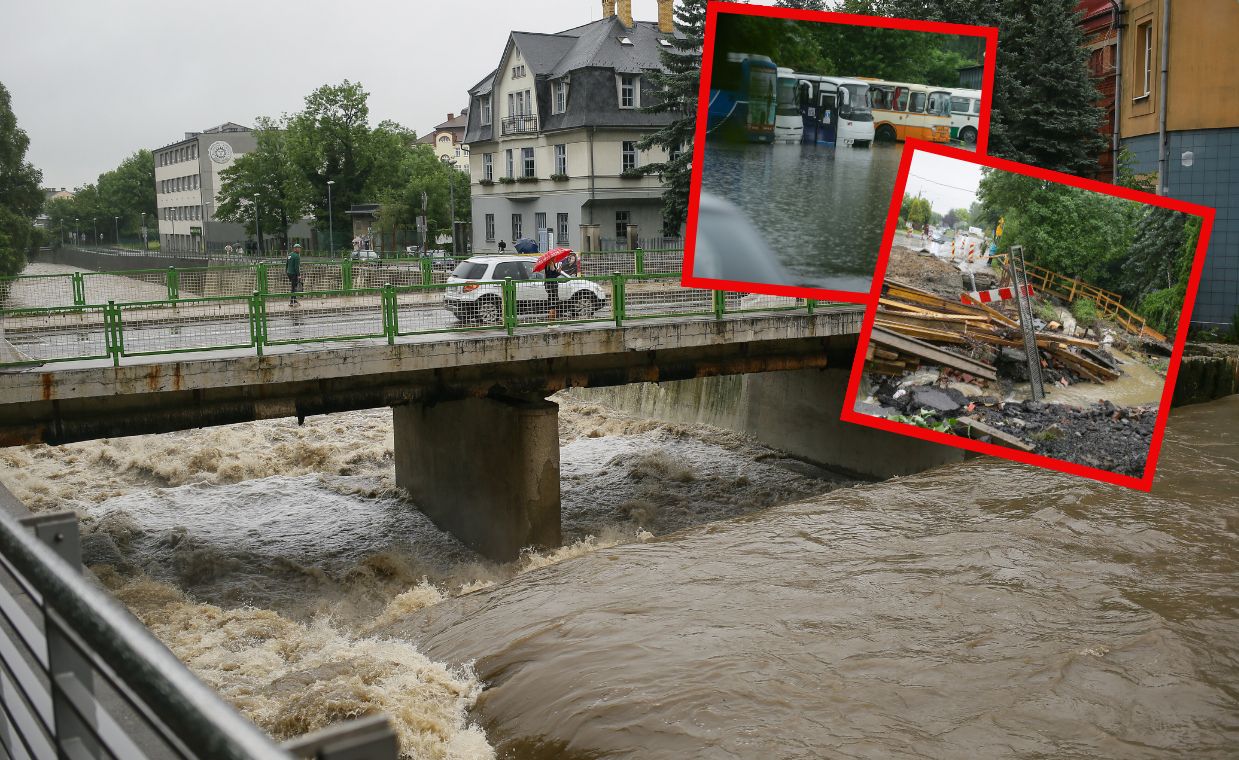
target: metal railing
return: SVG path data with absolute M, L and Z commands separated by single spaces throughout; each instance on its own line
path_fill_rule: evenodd
M 203 267 L 178 267 L 39 275 L 22 275 L 0 278 L 0 313 L 26 309 L 130 303 L 191 298 L 289 292 L 282 261 L 241 261 L 235 264 Z M 317 291 L 380 287 L 384 285 L 444 284 L 457 264 L 470 256 L 373 259 L 364 261 L 301 259 L 302 288 Z M 679 273 L 682 268 L 682 249 L 644 249 L 581 252 L 581 274 L 611 274 Z
M 538 117 L 535 115 L 517 115 L 503 118 L 501 122 L 501 135 L 507 135 L 533 133 L 538 132 Z
M 10 351 L 0 357 L 0 367 L 71 361 L 109 360 L 117 367 L 124 358 L 210 351 L 251 351 L 261 356 L 270 347 L 345 341 L 385 340 L 389 345 L 404 337 L 483 330 L 503 331 L 510 335 L 531 326 L 595 323 L 621 327 L 630 320 L 702 317 L 721 319 L 730 314 L 799 311 L 811 314 L 821 305 L 816 301 L 789 297 L 745 294 L 679 287 L 679 274 L 615 274 L 603 277 L 580 277 L 543 280 L 416 284 L 312 291 L 293 294 L 272 292 L 80 306 L 5 310 L 0 316 L 0 333 Z
M 279 745 L 203 683 L 120 604 L 82 575 L 77 516 L 70 512 L 37 515 L 20 520 L 0 508 L 0 668 L 0 755 L 20 760 L 185 758 L 192 760 L 292 760 L 299 757 L 326 760 L 396 760 L 398 741 L 383 715 L 346 723 Z

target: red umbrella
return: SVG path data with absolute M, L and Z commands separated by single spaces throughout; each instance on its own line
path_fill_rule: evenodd
M 549 251 L 539 256 L 533 267 L 533 272 L 541 271 L 551 262 L 559 262 L 573 254 L 572 250 L 568 248 L 557 248 Z

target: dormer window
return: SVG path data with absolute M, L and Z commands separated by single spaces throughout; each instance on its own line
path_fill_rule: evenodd
M 639 96 L 639 76 L 631 74 L 623 74 L 619 76 L 619 107 L 622 109 L 630 109 L 640 107 Z
M 554 83 L 554 105 L 553 112 L 558 114 L 566 112 L 566 105 L 568 93 L 568 82 L 567 78 L 561 78 Z
M 480 124 L 484 126 L 490 125 L 492 120 L 491 97 L 488 95 L 480 98 L 481 111 L 480 118 Z
M 523 64 L 513 66 L 512 71 L 512 79 L 521 78 L 526 77 L 526 66 Z

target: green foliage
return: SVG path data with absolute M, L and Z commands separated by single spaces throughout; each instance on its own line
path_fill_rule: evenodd
M 958 225 L 967 225 L 970 219 L 969 210 L 962 208 L 956 208 L 948 211 L 943 217 L 943 223 L 950 228 L 954 228 Z
M 663 187 L 663 235 L 678 237 L 686 221 L 691 178 L 692 142 L 695 130 L 698 88 L 700 81 L 700 61 L 704 35 L 706 0 L 681 0 L 675 7 L 675 25 L 680 34 L 670 38 L 671 47 L 662 48 L 660 53 L 663 70 L 651 74 L 652 85 L 657 95 L 656 101 L 642 110 L 651 113 L 670 113 L 676 117 L 669 124 L 639 142 L 638 147 L 644 151 L 657 145 L 669 155 L 668 161 L 651 163 L 642 167 L 645 172 L 661 175 Z
M 467 174 L 440 161 L 430 145 L 412 145 L 397 163 L 395 176 L 388 189 L 379 193 L 377 200 L 382 204 L 378 224 L 381 229 L 389 230 L 394 241 L 397 229 L 415 227 L 417 218 L 423 214 L 422 194 L 426 195 L 425 212 L 429 233 L 432 239 L 439 234 L 450 234 L 453 215 L 450 206 L 454 189 L 456 206 L 455 215 L 456 220 L 468 219 L 469 178 Z
M 278 121 L 259 117 L 254 130 L 255 149 L 238 157 L 234 163 L 220 172 L 221 185 L 215 217 L 223 221 L 243 224 L 248 235 L 256 235 L 258 222 L 266 235 L 274 235 L 286 243 L 289 227 L 307 214 L 311 207 L 308 194 L 309 187 L 290 160 L 287 119 Z
M 953 417 L 940 422 L 933 421 L 934 412 L 927 408 L 922 408 L 917 413 L 910 415 L 895 415 L 889 418 L 893 421 L 913 425 L 918 427 L 945 433 L 950 433 L 957 421 Z
M 1134 159 L 1129 149 L 1125 146 L 1120 148 L 1117 161 L 1118 165 L 1116 184 L 1149 193 L 1155 193 L 1157 188 L 1156 173 L 1136 174 L 1132 167 Z
M 1053 304 L 1045 300 L 1035 301 L 1035 310 L 1036 316 L 1047 322 L 1058 320 L 1058 311 Z
M 1096 304 L 1093 300 L 1086 298 L 1080 298 L 1071 303 L 1071 310 L 1078 323 L 1085 326 L 1091 326 L 1096 323 L 1099 317 L 1099 312 Z
M 1095 169 L 1097 153 L 1105 146 L 1096 129 L 1103 115 L 1095 105 L 1097 94 L 1086 66 L 1088 51 L 1082 46 L 1082 32 L 1076 24 L 1075 0 L 845 0 L 843 8 L 857 12 L 874 12 L 883 15 L 999 27 L 989 150 L 995 156 L 1076 174 L 1086 174 Z
M 928 199 L 921 197 L 913 197 L 906 194 L 901 209 L 906 208 L 906 212 L 900 214 L 913 224 L 914 228 L 920 229 L 924 224 L 932 220 L 933 212 L 932 207 Z
M 25 131 L 17 127 L 17 119 L 11 108 L 11 97 L 6 87 L 0 83 L 0 276 L 18 274 L 25 266 L 27 252 L 38 242 L 34 235 L 33 221 L 43 203 L 43 196 L 39 186 L 42 179 L 42 173 L 25 159 L 29 141 Z

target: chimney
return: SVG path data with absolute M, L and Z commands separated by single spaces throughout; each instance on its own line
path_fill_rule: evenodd
M 612 17 L 616 15 L 616 0 L 602 0 L 602 18 L 604 19 Z
M 447 119 L 445 120 L 450 122 L 455 116 L 454 113 L 450 112 L 447 115 Z
M 631 0 L 618 0 L 618 14 L 621 24 L 627 29 L 633 28 L 633 21 L 631 5 Z
M 658 0 L 658 19 L 659 31 L 666 34 L 673 34 L 675 30 L 674 21 L 674 0 Z

